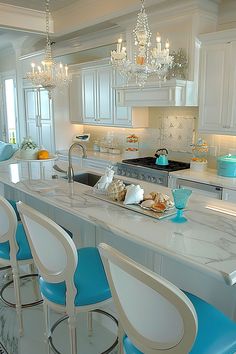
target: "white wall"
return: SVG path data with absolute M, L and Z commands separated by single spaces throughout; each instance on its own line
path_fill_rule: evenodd
M 72 139 L 75 134 L 83 132 L 83 126 L 78 125 L 70 123 L 69 118 L 69 101 L 68 88 L 62 89 L 57 89 L 53 95 L 54 118 L 55 128 L 55 134 L 56 150 L 68 149 L 72 141 Z
M 0 51 L 0 73 L 2 73 L 14 70 L 16 69 L 16 62 L 14 50 L 12 48 L 8 48 L 8 49 Z

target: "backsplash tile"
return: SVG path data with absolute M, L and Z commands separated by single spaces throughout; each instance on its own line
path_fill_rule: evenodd
M 169 158 L 184 161 L 190 161 L 192 155 L 190 143 L 201 136 L 208 144 L 209 148 L 208 161 L 208 167 L 216 169 L 217 157 L 229 153 L 236 154 L 236 136 L 230 136 L 206 134 L 199 134 L 197 130 L 198 118 L 199 114 L 198 107 L 151 107 L 149 110 L 149 128 L 140 128 L 136 129 L 130 128 L 123 128 L 96 126 L 90 126 L 84 125 L 83 128 L 84 133 L 90 133 L 91 137 L 90 142 L 86 144 L 88 149 L 92 149 L 95 140 L 100 141 L 105 138 L 109 138 L 113 137 L 114 144 L 123 152 L 127 146 L 126 139 L 127 135 L 136 134 L 139 138 L 139 147 L 141 156 L 152 156 L 158 148 L 165 147 L 169 150 Z M 174 127 L 170 126 L 172 120 L 176 121 Z
M 167 148 L 172 151 L 176 151 L 186 153 L 191 153 L 192 150 L 191 145 L 194 141 L 195 125 L 195 117 L 189 116 L 191 117 L 183 116 L 168 116 L 162 118 L 161 129 L 161 145 Z

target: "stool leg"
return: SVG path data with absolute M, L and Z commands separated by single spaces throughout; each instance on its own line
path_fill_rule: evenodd
M 44 342 L 45 340 L 47 354 L 50 354 L 50 352 L 49 337 L 51 336 L 50 321 L 50 311 L 49 307 L 45 301 L 44 300 L 43 305 L 45 320 L 45 325 Z
M 33 286 L 35 295 L 37 300 L 39 300 L 41 297 L 40 290 L 39 292 L 39 287 L 38 278 L 34 276 L 33 279 Z M 29 268 L 30 274 L 34 274 L 38 272 L 37 271 L 35 266 L 32 262 L 30 265 L 29 263 Z
M 12 268 L 13 278 L 14 288 L 16 304 L 15 308 L 16 308 L 17 317 L 18 321 L 19 331 L 20 336 L 23 336 L 24 332 L 23 325 L 22 313 L 21 306 L 20 287 L 19 271 L 18 268 L 14 267 Z
M 77 346 L 76 329 L 76 317 L 74 316 L 69 316 L 68 320 L 69 328 L 70 343 L 71 347 L 71 354 L 77 354 Z
M 92 316 L 92 312 L 88 312 L 87 315 L 87 320 L 88 336 L 91 337 L 92 337 L 93 333 L 93 327 Z
M 119 321 L 118 326 L 118 353 L 120 354 L 124 354 L 123 345 L 123 340 L 125 333 L 122 326 L 121 325 Z

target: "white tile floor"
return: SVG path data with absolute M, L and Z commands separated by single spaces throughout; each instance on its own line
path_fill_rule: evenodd
M 16 315 L 15 310 L 6 306 L 0 300 L 0 340 L 8 351 L 8 354 L 46 354 L 46 349 L 43 336 L 44 332 L 44 318 L 42 305 L 25 309 L 23 309 L 24 329 L 24 336 L 20 338 L 18 334 Z M 78 354 L 97 354 L 103 352 L 107 347 L 111 345 L 115 338 L 115 329 L 111 320 L 108 320 L 107 327 L 112 330 L 112 332 L 100 324 L 102 320 L 100 315 L 95 314 L 93 323 L 94 327 L 93 336 L 91 340 L 89 338 L 87 334 L 87 327 L 86 314 L 81 314 L 77 316 L 77 332 Z M 70 352 L 67 321 L 64 321 L 58 326 L 53 335 L 54 343 L 57 349 L 63 354 L 69 354 Z M 27 281 L 23 288 L 23 296 L 25 302 L 30 298 L 32 299 L 32 291 L 31 282 Z M 13 289 L 9 289 L 4 292 L 10 301 L 13 297 Z M 54 323 L 60 316 L 52 312 L 51 315 L 51 322 Z M 116 349 L 112 352 L 116 354 Z

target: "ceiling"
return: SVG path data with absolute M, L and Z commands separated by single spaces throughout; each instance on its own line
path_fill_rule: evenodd
M 100 56 L 104 48 L 104 52 L 109 52 L 110 46 L 114 41 L 110 39 L 114 32 L 114 39 L 118 38 L 116 33 L 122 33 L 122 21 L 130 22 L 136 15 L 140 7 L 140 0 L 58 0 L 50 0 L 50 10 L 54 24 L 54 33 L 51 34 L 51 38 L 55 43 L 54 50 L 61 46 L 67 49 L 69 45 L 73 54 L 77 49 L 81 52 L 90 48 L 84 43 L 88 43 L 90 39 L 97 35 L 101 37 L 105 35 L 111 37 L 103 43 L 98 41 L 96 47 L 97 51 L 95 56 Z M 45 0 L 0 0 L 0 7 L 8 7 L 8 15 L 12 14 L 12 23 L 3 23 L 6 17 L 0 9 L 0 50 L 17 45 L 17 41 L 22 43 L 22 56 L 42 50 L 45 45 Z M 152 13 L 152 9 L 156 8 L 160 9 L 163 3 L 166 8 L 172 3 L 178 3 L 179 0 L 145 0 L 145 6 L 148 11 Z M 236 0 L 210 0 L 210 1 L 228 5 L 236 2 Z M 41 30 L 32 28 L 39 18 L 41 22 L 40 25 Z M 20 18 L 21 14 L 26 14 L 19 24 L 15 25 L 16 19 Z M 92 53 L 86 51 L 84 57 L 92 55 Z M 71 60 L 75 61 L 75 54 Z M 30 25 L 27 29 L 24 24 Z
M 45 9 L 45 2 L 42 0 L 0 0 L 0 2 L 5 4 L 17 6 L 42 11 Z M 50 10 L 52 11 L 56 11 L 72 4 L 73 3 L 78 2 L 78 0 L 50 0 Z

